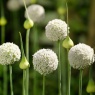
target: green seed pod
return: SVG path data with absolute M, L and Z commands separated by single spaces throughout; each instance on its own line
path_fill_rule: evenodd
M 90 79 L 89 81 L 86 89 L 87 93 L 94 93 L 95 91 L 95 84 L 93 79 Z
M 32 20 L 31 19 L 27 19 L 26 21 L 25 19 L 24 26 L 25 29 L 31 29 L 29 28 L 33 27 L 34 24 Z
M 0 25 L 3 26 L 7 24 L 7 21 L 5 17 L 1 17 L 0 20 Z
M 68 49 L 69 49 L 74 46 L 74 44 L 72 40 L 71 40 L 69 36 L 68 35 L 64 41 L 63 40 L 62 46 Z
M 30 65 L 26 58 L 27 57 L 22 57 L 21 61 L 19 65 L 20 69 L 28 69 L 26 68 L 30 67 Z

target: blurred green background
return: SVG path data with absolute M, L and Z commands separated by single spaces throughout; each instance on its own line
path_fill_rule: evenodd
M 83 43 L 85 43 L 89 45 L 93 48 L 95 49 L 95 0 L 68 0 L 68 18 L 70 30 L 70 36 L 71 38 L 74 42 L 74 44 Z M 50 48 L 54 50 L 57 54 L 58 47 L 56 42 L 53 42 L 47 39 L 45 35 L 45 27 L 50 20 L 57 18 L 67 21 L 66 20 L 67 13 L 66 8 L 66 4 L 65 0 L 30 0 L 32 5 L 34 3 L 42 5 L 45 9 L 45 19 L 39 24 L 37 24 L 38 40 L 39 49 L 40 48 Z M 24 13 L 25 13 L 25 9 L 23 5 L 18 8 L 19 9 L 14 10 L 10 10 L 7 5 L 8 4 L 8 0 L 0 0 L 0 4 L 1 3 L 3 2 L 4 12 L 5 18 L 7 19 L 7 23 L 5 27 L 5 42 L 12 42 L 20 46 L 19 32 L 19 30 L 22 34 L 24 45 L 25 47 L 25 41 L 26 31 L 23 26 L 23 24 L 25 20 Z M 14 91 L 14 95 L 21 95 L 22 93 L 22 71 L 19 67 L 19 62 L 17 62 L 17 63 L 13 65 L 13 79 Z M 46 95 L 58 95 L 58 88 L 57 71 L 54 71 L 54 72 L 46 76 Z M 32 55 L 33 55 L 35 51 L 33 49 L 33 29 L 32 27 L 30 34 L 30 53 L 29 51 L 30 57 L 30 76 L 29 81 L 30 79 L 29 87 L 29 91 L 30 95 L 33 95 L 33 74 Z M 66 78 L 67 70 L 66 68 L 67 64 L 67 54 L 66 50 L 61 47 L 61 61 L 63 73 L 62 74 L 62 85 L 63 83 L 62 90 L 63 95 L 66 91 L 66 87 L 63 85 L 66 83 L 67 77 Z M 71 88 L 71 95 L 78 95 L 78 83 L 79 75 L 78 77 L 79 71 L 72 68 Z M 88 68 L 84 70 L 83 77 L 83 95 L 90 95 L 86 93 L 86 88 L 89 78 L 89 68 Z M 42 91 L 42 77 L 38 72 L 37 74 L 37 95 L 41 95 Z M 3 95 L 3 67 L 4 66 L 0 65 L 0 95 Z M 92 76 L 95 82 L 95 64 L 93 64 L 92 67 Z M 9 81 L 8 83 L 8 95 L 10 95 L 10 90 Z M 2 9 L 3 8 L 0 8 L 0 14 Z M 0 39 L 1 37 L 1 32 L 0 34 Z M 0 44 L 2 44 L 1 42 L 0 40 Z M 1 29 L 1 25 L 0 27 Z M 9 76 L 8 79 L 9 80 Z

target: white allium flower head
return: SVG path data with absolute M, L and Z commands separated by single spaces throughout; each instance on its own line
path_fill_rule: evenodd
M 69 50 L 68 57 L 69 62 L 72 67 L 76 69 L 83 69 L 89 66 L 90 65 L 94 62 L 94 50 L 89 46 L 85 44 L 81 43 L 78 44 L 74 46 Z
M 30 19 L 34 20 L 33 21 L 38 23 L 44 19 L 45 15 L 45 11 L 43 7 L 43 6 L 37 4 L 33 4 L 31 5 L 30 5 L 27 9 Z M 25 12 L 25 17 L 28 18 L 26 11 Z
M 8 42 L 6 43 L 2 43 L 4 44 L 0 45 L 0 64 L 5 65 L 13 64 L 15 61 L 19 61 L 21 56 L 21 54 L 20 50 L 18 46 L 12 43 Z
M 7 5 L 8 9 L 11 11 L 15 11 L 19 9 L 21 5 L 20 6 L 19 0 L 8 0 Z
M 56 53 L 55 54 L 52 50 L 48 49 L 42 49 L 38 51 L 33 55 L 33 63 L 34 69 L 40 73 L 40 74 L 45 75 L 46 75 L 52 72 L 57 69 L 58 65 L 58 59 Z
M 47 26 L 45 27 L 46 33 L 46 37 L 51 40 L 54 41 L 63 40 L 67 35 L 67 26 L 66 22 L 61 20 L 62 19 L 55 19 L 53 20 L 48 22 Z M 69 30 L 69 27 L 68 28 Z

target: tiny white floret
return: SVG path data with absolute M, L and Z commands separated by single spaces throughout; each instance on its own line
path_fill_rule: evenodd
M 69 50 L 68 59 L 71 66 L 76 69 L 83 69 L 87 67 L 92 64 L 93 64 L 94 60 L 94 50 L 89 46 L 85 44 L 81 43 L 79 44 L 78 44 L 74 46 Z
M 58 65 L 58 59 L 56 53 L 55 54 L 52 50 L 48 49 L 42 49 L 38 51 L 33 55 L 33 63 L 34 69 L 40 73 L 40 74 L 45 75 L 46 75 L 52 72 L 57 69 Z

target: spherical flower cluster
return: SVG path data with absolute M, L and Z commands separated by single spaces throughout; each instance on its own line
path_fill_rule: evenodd
M 40 73 L 40 74 L 45 75 L 46 75 L 52 72 L 57 69 L 58 65 L 58 60 L 57 56 L 52 50 L 48 49 L 42 49 L 38 51 L 33 55 L 33 63 L 34 69 Z
M 3 44 L 0 46 L 0 64 L 5 65 L 13 64 L 15 61 L 19 61 L 21 56 L 21 54 L 20 50 L 18 46 L 12 43 L 8 42 Z
M 30 19 L 34 20 L 33 21 L 33 22 L 37 22 L 37 23 L 43 20 L 45 15 L 45 11 L 43 7 L 41 5 L 33 4 L 34 5 L 30 5 L 27 9 Z M 25 13 L 25 17 L 28 18 L 26 11 Z
M 54 41 L 63 40 L 67 35 L 67 24 L 65 23 L 66 22 L 59 19 L 55 19 L 53 20 L 48 22 L 47 26 L 45 27 L 46 31 L 46 37 L 51 40 Z
M 7 5 L 7 6 L 10 11 L 14 11 L 18 10 L 21 6 L 19 2 L 19 0 L 8 0 Z
M 69 53 L 68 54 L 68 59 L 71 66 L 76 69 L 83 69 L 87 67 L 93 63 L 94 61 L 94 50 L 89 46 L 85 44 L 81 43 L 77 45 L 76 45 L 70 49 Z

